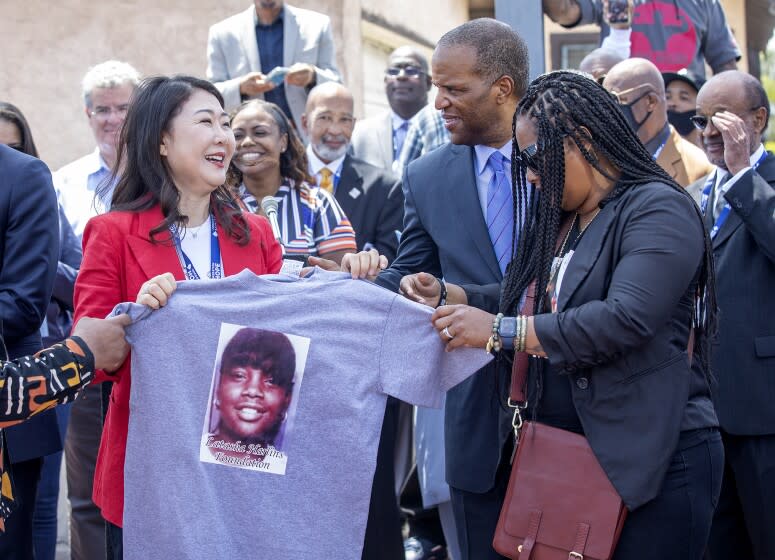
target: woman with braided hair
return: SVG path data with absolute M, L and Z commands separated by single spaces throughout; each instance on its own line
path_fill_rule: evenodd
M 716 323 L 712 252 L 699 210 L 690 197 L 658 166 L 634 134 L 610 93 L 581 73 L 562 71 L 542 75 L 531 84 L 515 113 L 513 158 L 515 218 L 524 216 L 502 286 L 446 286 L 446 306 L 438 307 L 432 319 L 449 350 L 465 345 L 496 351 L 503 367 L 511 368 L 512 357 L 525 352 L 529 357 L 524 418 L 585 435 L 602 468 L 630 511 L 614 559 L 654 558 L 684 560 L 702 558 L 721 484 L 723 451 L 709 389 L 708 351 Z M 433 305 L 438 304 L 442 283 L 423 274 L 404 277 L 401 290 L 409 297 Z M 498 398 L 506 402 L 506 388 Z

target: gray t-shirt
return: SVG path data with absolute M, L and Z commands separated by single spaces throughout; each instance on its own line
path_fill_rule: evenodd
M 631 41 L 631 57 L 638 57 L 650 60 L 663 72 L 675 72 L 686 68 L 695 79 L 705 80 L 705 60 L 716 73 L 720 65 L 740 58 L 740 52 L 728 26 L 721 2 L 717 0 L 634 0 Z M 603 20 L 602 0 L 576 0 L 581 8 L 582 14 L 579 24 L 595 23 L 601 26 L 601 36 L 608 36 L 609 29 Z
M 134 316 L 147 316 L 127 328 L 132 350 L 130 417 L 125 468 L 124 557 L 128 560 L 155 558 L 270 558 L 274 560 L 360 559 L 378 444 L 387 395 L 418 405 L 439 407 L 446 391 L 485 365 L 490 357 L 481 349 L 464 349 L 446 353 L 430 321 L 431 310 L 365 281 L 352 281 L 346 274 L 317 271 L 312 277 L 256 276 L 247 271 L 225 279 L 182 282 L 164 309 L 151 313 L 133 304 L 120 305 Z

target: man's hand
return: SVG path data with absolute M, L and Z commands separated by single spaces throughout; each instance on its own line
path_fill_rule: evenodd
M 545 14 L 553 21 L 562 25 L 571 26 L 577 24 L 581 17 L 581 9 L 576 0 L 542 0 L 542 7 Z
M 440 300 L 441 288 L 439 281 L 433 275 L 422 272 L 415 274 L 407 275 L 402 278 L 400 282 L 399 290 L 402 295 L 411 300 L 434 308 L 438 306 Z
M 315 78 L 315 68 L 313 65 L 305 63 L 296 63 L 290 67 L 286 76 L 285 75 L 285 80 L 288 84 L 300 87 L 306 87 L 312 83 Z
M 142 285 L 136 299 L 136 304 L 145 305 L 155 310 L 166 305 L 169 298 L 176 289 L 176 281 L 172 273 L 168 273 L 170 272 L 151 278 Z
M 371 249 L 368 251 L 362 251 L 358 253 L 350 253 L 345 255 L 342 260 L 341 267 L 341 271 L 350 273 L 353 279 L 364 279 L 372 281 L 376 278 L 380 271 L 386 269 L 388 265 L 387 257 L 380 255 L 376 249 Z
M 252 72 L 242 77 L 239 88 L 240 93 L 245 96 L 251 97 L 276 88 L 274 84 L 266 80 L 266 76 L 260 72 Z
M 743 120 L 738 116 L 728 111 L 721 111 L 712 116 L 711 120 L 715 128 L 721 133 L 724 144 L 724 159 L 728 170 L 733 176 L 743 169 L 750 166 L 751 144 L 750 139 Z
M 125 327 L 131 324 L 131 319 L 127 314 L 117 316 L 104 319 L 97 319 L 85 317 L 79 320 L 72 334 L 81 338 L 85 343 L 94 356 L 96 368 L 108 371 L 113 371 L 119 368 L 126 358 L 129 348 L 125 338 Z
M 632 0 L 627 0 L 628 7 L 627 8 L 627 21 L 625 22 L 615 23 L 617 22 L 611 23 L 609 20 L 609 0 L 602 0 L 602 5 L 604 21 L 612 28 L 617 29 L 629 29 L 631 25 L 633 13 L 633 4 Z
M 492 333 L 492 329 L 495 316 L 482 310 L 465 305 L 447 305 L 438 308 L 433 314 L 432 319 L 433 325 L 439 332 L 439 336 L 446 345 L 446 350 L 450 351 L 461 346 L 480 348 L 485 348 Z

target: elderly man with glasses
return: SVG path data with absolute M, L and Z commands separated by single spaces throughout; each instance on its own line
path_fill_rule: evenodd
M 775 558 L 775 511 L 772 506 L 775 495 L 775 324 L 775 156 L 765 150 L 761 140 L 769 119 L 770 105 L 765 90 L 756 78 L 738 71 L 727 71 L 714 76 L 701 89 L 697 98 L 697 113 L 691 120 L 700 132 L 704 150 L 717 169 L 690 188 L 697 194 L 711 235 L 715 265 L 716 295 L 719 311 L 719 334 L 712 361 L 712 372 L 716 382 L 712 390 L 725 448 L 725 464 L 721 494 L 712 524 L 708 553 L 709 559 L 742 558 L 759 560 Z
M 110 182 L 112 169 L 116 161 L 118 139 L 132 95 L 141 78 L 139 72 L 126 62 L 111 60 L 94 66 L 85 75 L 82 81 L 84 111 L 97 146 L 92 152 L 66 165 L 53 174 L 53 180 L 61 206 L 76 235 L 80 240 L 88 219 L 109 209 L 114 184 Z M 102 391 L 106 402 L 109 395 L 110 383 L 85 388 L 84 397 L 72 404 L 65 442 L 65 458 L 67 473 L 68 495 L 71 507 L 70 529 L 71 541 L 71 556 L 73 560 L 101 558 L 105 555 L 105 526 L 99 510 L 92 501 L 93 477 L 102 429 Z
M 378 167 L 399 172 L 396 165 L 409 128 L 418 112 L 426 106 L 431 85 L 431 79 L 428 73 L 428 61 L 420 51 L 410 46 L 403 46 L 394 50 L 390 55 L 384 77 L 385 90 L 390 109 L 380 115 L 358 121 L 355 128 L 352 139 L 353 152 L 355 156 Z
M 663 77 L 656 66 L 648 60 L 640 58 L 631 58 L 618 63 L 609 70 L 603 82 L 603 86 L 618 98 L 622 112 L 641 141 L 657 162 L 676 182 L 685 187 L 709 173 L 713 168 L 701 150 L 680 135 L 668 121 L 667 104 Z

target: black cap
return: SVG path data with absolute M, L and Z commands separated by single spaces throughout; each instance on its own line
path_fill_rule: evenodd
M 676 80 L 681 81 L 693 88 L 698 92 L 701 87 L 703 82 L 697 80 L 696 82 L 687 71 L 686 69 L 682 69 L 677 72 L 662 72 L 665 87 L 667 88 L 668 84 Z

